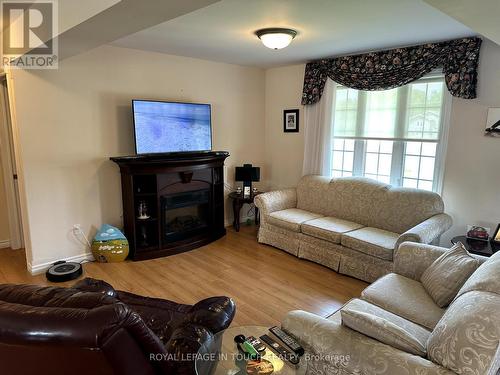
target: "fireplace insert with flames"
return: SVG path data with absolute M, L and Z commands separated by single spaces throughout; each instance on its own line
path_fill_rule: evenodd
M 184 192 L 166 195 L 161 197 L 162 221 L 162 230 L 164 234 L 164 239 L 168 242 L 172 242 L 184 239 L 200 233 L 200 234 L 208 230 L 209 217 L 210 189 L 199 190 Z

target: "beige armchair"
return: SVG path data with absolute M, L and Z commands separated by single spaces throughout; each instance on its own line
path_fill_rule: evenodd
M 451 304 L 443 309 L 437 306 L 418 280 L 426 268 L 448 249 L 414 243 L 404 242 L 395 253 L 394 272 L 383 277 L 364 290 L 360 298 L 349 301 L 343 308 L 326 318 L 302 311 L 291 311 L 282 322 L 282 328 L 297 338 L 307 351 L 308 359 L 308 373 L 317 375 L 336 374 L 369 375 L 376 374 L 399 375 L 425 375 L 464 374 L 495 375 L 499 371 L 500 365 L 499 343 L 500 339 L 500 252 L 490 258 L 476 257 L 482 264 L 465 283 Z M 346 326 L 344 319 L 359 319 L 358 323 L 369 320 L 370 324 L 360 326 L 362 333 Z M 387 329 L 395 335 L 383 335 Z

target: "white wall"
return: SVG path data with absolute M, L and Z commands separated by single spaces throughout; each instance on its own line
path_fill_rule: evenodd
M 441 245 L 449 246 L 451 237 L 465 233 L 466 224 L 480 224 L 495 229 L 500 220 L 500 175 L 497 171 L 500 158 L 500 139 L 485 137 L 484 132 L 488 107 L 500 107 L 500 46 L 485 39 L 481 51 L 478 90 L 478 99 L 468 100 L 453 98 L 452 105 L 448 147 L 446 156 L 443 195 L 447 212 L 453 216 L 454 225 L 441 239 Z M 266 144 L 267 168 L 269 172 L 269 185 L 274 188 L 294 186 L 301 176 L 304 144 L 303 137 L 304 126 L 298 135 L 291 136 L 282 132 L 282 110 L 290 107 L 299 108 L 299 101 L 301 96 L 304 65 L 298 65 L 266 70 Z
M 302 175 L 302 169 L 304 146 L 304 114 L 303 107 L 300 103 L 302 90 L 305 64 L 296 65 L 270 69 L 266 70 L 265 95 L 265 124 L 266 160 L 267 180 L 270 188 L 275 189 L 294 186 Z M 299 133 L 283 133 L 283 113 L 284 109 L 299 109 Z
M 122 207 L 119 168 L 109 160 L 110 156 L 134 154 L 133 131 L 130 104 L 131 98 L 145 98 L 212 103 L 212 112 L 214 149 L 230 151 L 231 157 L 227 160 L 228 182 L 234 181 L 234 166 L 247 162 L 262 166 L 265 160 L 264 129 L 264 71 L 260 69 L 114 47 L 105 46 L 61 62 L 58 71 L 14 71 L 17 119 L 23 156 L 32 250 L 31 268 L 38 269 L 54 260 L 80 255 L 86 252 L 85 247 L 71 236 L 72 224 L 80 224 L 90 237 L 103 222 L 121 226 Z M 231 220 L 230 205 L 226 203 L 227 221 Z
M 500 46 L 485 40 L 481 49 L 478 89 L 478 98 L 474 100 L 468 100 L 453 98 L 448 147 L 445 166 L 443 197 L 445 202 L 447 212 L 452 215 L 454 222 L 454 227 L 441 238 L 441 244 L 449 245 L 451 237 L 465 233 L 467 224 L 480 224 L 495 229 L 500 220 L 500 177 L 498 163 L 500 159 L 500 139 L 484 136 L 488 107 L 500 107 Z

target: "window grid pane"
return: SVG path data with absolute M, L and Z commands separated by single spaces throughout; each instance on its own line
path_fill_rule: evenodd
M 354 140 L 344 139 L 335 139 L 333 145 L 333 151 L 332 176 L 336 177 L 353 176 L 354 149 Z
M 366 142 L 365 163 L 363 176 L 370 178 L 386 183 L 390 183 L 391 166 L 392 162 L 393 142 L 391 141 L 367 140 Z
M 356 132 L 357 111 L 358 101 L 358 92 L 357 90 L 341 87 L 337 89 L 335 101 L 334 136 L 354 136 Z
M 408 107 L 406 123 L 406 135 L 408 138 L 423 139 L 439 139 L 441 124 L 441 111 L 443 98 L 444 86 L 443 82 L 432 82 L 426 83 L 422 82 L 409 85 L 409 90 Z
M 367 92 L 367 101 L 365 115 L 364 136 L 370 138 L 394 138 L 396 131 L 396 118 L 398 106 L 398 89 L 390 89 L 392 90 L 373 91 Z
M 437 143 L 417 142 L 406 142 L 404 154 L 403 181 L 403 186 L 433 191 L 434 182 L 435 162 Z

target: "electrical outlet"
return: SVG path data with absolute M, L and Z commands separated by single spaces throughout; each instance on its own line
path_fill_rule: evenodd
M 91 248 L 91 245 L 80 224 L 74 224 L 72 228 L 72 230 L 73 234 L 78 241 L 82 242 L 82 239 L 85 240 L 84 244 Z

